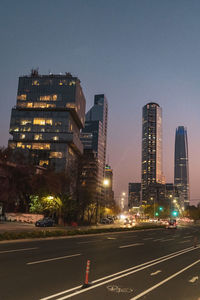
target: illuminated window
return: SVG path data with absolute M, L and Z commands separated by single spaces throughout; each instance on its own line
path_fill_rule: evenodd
M 20 130 L 19 129 L 18 127 L 13 130 L 16 131 L 16 132 Z
M 32 83 L 32 85 L 37 86 L 39 86 L 39 81 L 38 80 L 34 80 Z
M 45 125 L 45 119 L 34 118 L 33 123 L 35 125 Z
M 46 107 L 49 108 L 53 108 L 57 106 L 54 104 L 47 104 Z
M 46 119 L 46 124 L 51 125 L 52 125 L 52 119 Z
M 69 86 L 75 85 L 76 84 L 75 81 L 70 81 L 69 84 Z
M 39 165 L 42 166 L 50 164 L 49 163 L 49 161 L 47 160 L 40 160 Z
M 17 98 L 17 100 L 26 100 L 27 99 L 27 95 L 25 94 L 21 94 L 23 95 L 18 95 Z
M 33 123 L 35 125 L 44 125 L 49 124 L 47 125 L 52 125 L 52 119 L 37 118 L 34 118 Z
M 62 86 L 63 84 L 62 80 L 61 82 L 60 80 L 59 85 Z
M 46 103 L 43 103 L 35 102 L 34 105 L 35 108 L 46 108 Z
M 42 101 L 56 101 L 57 99 L 57 95 L 55 94 L 53 95 L 48 95 L 40 96 L 39 100 L 40 99 Z
M 31 124 L 31 120 L 21 120 L 20 123 L 22 125 Z
M 26 107 L 28 105 L 24 102 L 20 103 L 18 103 L 17 106 L 20 107 Z
M 73 129 L 73 125 L 71 123 L 70 125 L 70 131 L 74 130 Z
M 27 107 L 29 107 L 29 108 L 33 106 L 33 103 L 29 103 L 31 102 L 27 103 Z
M 20 142 L 18 142 L 17 145 L 18 148 L 21 148 L 22 147 L 22 143 Z
M 42 140 L 42 134 L 35 134 L 34 136 L 34 140 Z
M 32 144 L 32 149 L 42 150 L 46 150 L 50 149 L 50 144 L 44 143 L 36 143 Z
M 49 158 L 62 158 L 63 157 L 63 153 L 61 152 L 51 152 Z
M 76 104 L 74 103 L 67 103 L 66 106 L 68 108 L 72 108 L 76 109 Z
M 15 143 L 9 143 L 9 147 L 12 149 L 15 149 L 16 145 Z
M 68 152 L 69 154 L 73 156 L 74 154 L 73 150 L 70 148 L 69 147 Z
M 58 121 L 56 123 L 55 121 L 55 126 L 59 126 L 62 125 L 62 122 Z
M 28 144 L 27 143 L 26 148 L 31 149 L 31 145 Z
M 59 140 L 59 137 L 57 136 L 55 136 L 52 138 L 54 141 Z
M 20 139 L 25 139 L 26 135 L 25 137 L 25 134 L 20 134 Z

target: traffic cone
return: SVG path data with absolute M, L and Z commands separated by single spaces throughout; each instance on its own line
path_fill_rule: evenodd
M 90 260 L 87 260 L 86 271 L 85 277 L 85 281 L 82 287 L 82 288 L 86 288 L 91 286 L 91 282 L 90 284 L 89 279 L 90 264 Z

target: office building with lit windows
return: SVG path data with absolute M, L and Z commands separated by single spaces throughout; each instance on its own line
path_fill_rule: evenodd
M 188 145 L 187 134 L 187 130 L 184 126 L 180 126 L 176 129 L 175 140 L 175 145 L 174 166 L 174 184 L 177 188 L 179 193 L 179 204 L 183 207 L 185 207 L 189 205 L 190 198 L 189 195 L 189 175 L 188 154 Z
M 156 202 L 154 201 L 160 202 L 164 201 L 165 196 L 164 193 L 164 179 L 162 169 L 162 110 L 160 106 L 156 103 L 150 102 L 143 107 L 142 130 L 142 176 L 141 180 L 142 198 L 142 204 L 151 204 Z
M 128 205 L 129 209 L 133 208 L 134 207 L 139 207 L 141 204 L 141 183 L 129 183 L 128 186 Z
M 20 149 L 29 154 L 34 164 L 51 168 L 57 171 L 64 171 L 69 165 L 79 154 L 83 153 L 83 146 L 80 140 L 80 129 L 83 129 L 85 118 L 85 98 L 78 78 L 72 76 L 69 72 L 62 75 L 56 75 L 52 74 L 46 75 L 40 75 L 37 70 L 32 70 L 31 74 L 27 76 L 23 76 L 19 78 L 16 106 L 12 109 L 10 125 L 10 133 L 12 136 L 8 143 L 9 147 L 16 149 Z
M 107 163 L 105 167 L 104 184 L 104 194 L 105 192 L 106 205 L 113 204 L 114 200 L 113 182 L 113 171 L 111 167 Z

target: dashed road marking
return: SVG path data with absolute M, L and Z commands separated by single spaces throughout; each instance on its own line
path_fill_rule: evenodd
M 198 278 L 200 277 L 196 276 L 192 278 L 188 281 L 191 283 L 193 283 L 198 280 Z
M 160 270 L 158 270 L 150 274 L 152 276 L 156 275 L 161 272 L 163 271 Z
M 183 243 L 191 242 L 191 240 L 185 240 L 180 242 L 178 242 L 182 244 Z
M 121 246 L 119 246 L 120 250 L 122 248 L 125 248 L 137 246 L 144 245 L 144 243 L 134 243 L 136 244 L 132 244 Z
M 0 251 L 0 254 L 7 253 L 17 252 L 26 251 L 40 249 L 37 247 L 33 247 L 31 248 L 26 248 L 18 249 L 8 250 Z
M 78 256 L 82 255 L 80 254 L 73 254 L 75 255 L 71 255 L 59 257 L 48 259 L 37 261 L 27 263 L 27 265 L 31 265 L 36 264 L 43 263 L 51 261 L 59 260 Z

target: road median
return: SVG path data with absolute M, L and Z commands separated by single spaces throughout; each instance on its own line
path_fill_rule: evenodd
M 25 231 L 11 232 L 7 231 L 0 233 L 0 241 L 16 240 L 27 239 L 35 239 L 59 237 L 67 237 L 79 235 L 99 234 L 101 233 L 124 232 L 142 230 L 164 228 L 164 227 L 165 226 L 161 225 L 147 224 L 149 225 L 140 225 L 129 228 L 116 227 L 104 228 L 83 228 L 85 227 L 70 229 L 61 229 L 57 228 L 49 230 L 46 228 L 43 230 L 35 230 Z

